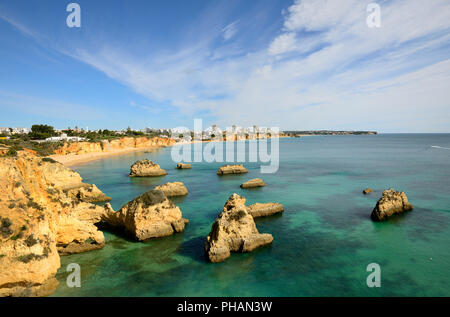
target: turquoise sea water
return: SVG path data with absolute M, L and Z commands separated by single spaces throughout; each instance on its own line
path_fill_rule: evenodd
M 161 149 L 151 153 L 137 153 L 109 158 L 73 168 L 79 172 L 87 183 L 94 183 L 113 199 L 111 204 L 116 209 L 156 185 L 171 181 L 183 181 L 191 193 L 184 198 L 174 199 L 190 222 L 183 233 L 164 238 L 141 242 L 132 241 L 105 231 L 107 243 L 104 249 L 81 254 L 62 257 L 62 266 L 57 276 L 60 282 L 59 289 L 52 296 L 450 296 L 450 134 L 424 134 L 392 135 L 384 134 L 375 136 L 322 136 L 280 139 L 280 168 L 276 174 L 260 174 L 259 163 L 244 163 L 249 170 L 249 174 L 218 177 L 215 170 L 224 163 L 193 163 L 193 170 L 176 170 L 170 154 L 171 148 Z M 273 244 L 248 254 L 234 254 L 224 262 L 217 264 L 207 263 L 204 254 L 204 242 L 213 222 L 229 196 L 235 192 L 246 197 L 248 204 L 259 202 L 281 202 L 285 207 L 284 215 L 255 220 L 260 232 L 274 234 Z M 370 214 L 383 190 L 391 187 L 406 193 L 415 210 L 382 223 L 371 222 Z M 154 160 L 169 172 L 167 176 L 156 178 L 128 178 L 129 167 L 134 161 L 144 158 Z M 81 265 L 82 288 L 68 288 L 65 281 L 68 274 L 65 269 L 69 263 L 77 263 Z M 366 268 L 369 263 L 378 263 L 381 267 L 381 288 L 369 288 L 366 284 L 367 273 Z M 261 176 L 267 183 L 267 187 L 251 190 L 239 189 L 241 182 Z M 365 196 L 361 192 L 366 186 L 375 189 L 372 194 Z

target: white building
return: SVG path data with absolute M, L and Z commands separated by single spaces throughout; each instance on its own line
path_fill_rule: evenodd
M 3 133 L 10 134 L 10 131 L 8 127 L 0 127 L 0 133 Z
M 12 134 L 28 134 L 32 131 L 31 130 L 30 128 L 17 127 L 19 128 L 13 128 Z
M 73 141 L 78 142 L 87 140 L 86 139 L 86 138 L 74 136 L 70 137 L 69 137 L 64 133 L 59 136 L 55 137 L 46 138 L 45 141 L 51 142 L 68 141 Z

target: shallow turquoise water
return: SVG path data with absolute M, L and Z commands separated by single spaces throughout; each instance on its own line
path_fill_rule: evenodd
M 170 181 L 183 181 L 191 193 L 184 198 L 174 199 L 190 222 L 184 233 L 165 238 L 139 243 L 105 232 L 107 243 L 104 249 L 81 254 L 62 257 L 62 266 L 57 276 L 60 282 L 59 289 L 52 296 L 450 296 L 450 139 L 450 135 L 412 134 L 406 135 L 348 136 L 321 136 L 280 140 L 280 170 L 275 174 L 260 174 L 259 163 L 244 163 L 249 170 L 249 174 L 220 177 L 215 174 L 221 163 L 193 163 L 193 170 L 176 170 L 168 148 L 149 153 L 137 153 L 105 159 L 75 168 L 88 183 L 94 183 L 113 199 L 112 204 L 115 209 L 158 184 Z M 225 262 L 217 264 L 207 263 L 204 256 L 204 240 L 227 198 L 235 192 L 246 197 L 248 204 L 256 202 L 281 202 L 285 207 L 284 215 L 255 220 L 260 232 L 274 234 L 273 244 L 248 254 L 234 254 Z M 412 212 L 394 218 L 384 223 L 375 223 L 370 220 L 370 214 L 383 189 L 391 188 L 404 191 L 415 208 Z M 153 159 L 170 173 L 162 178 L 131 179 L 127 176 L 132 162 L 145 158 Z M 81 265 L 82 288 L 71 288 L 66 287 L 66 265 L 74 262 Z M 366 286 L 367 265 L 374 262 L 381 266 L 381 288 L 370 288 Z M 243 190 L 238 187 L 243 181 L 261 176 L 269 185 L 255 190 Z M 375 193 L 365 196 L 361 191 L 367 187 L 373 188 Z

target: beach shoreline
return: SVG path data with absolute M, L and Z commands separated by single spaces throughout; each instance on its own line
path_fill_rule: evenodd
M 80 154 L 68 154 L 64 155 L 56 154 L 49 156 L 51 158 L 67 167 L 72 167 L 81 165 L 85 164 L 106 158 L 116 156 L 132 153 L 139 152 L 151 151 L 165 147 L 163 146 L 154 146 L 156 147 L 144 148 L 131 148 L 115 149 L 110 151 L 102 152 L 95 152 Z
M 67 167 L 72 167 L 81 165 L 85 164 L 106 158 L 116 156 L 137 152 L 151 151 L 162 148 L 171 147 L 177 145 L 183 145 L 199 143 L 222 142 L 236 142 L 236 140 L 231 141 L 231 140 L 226 141 L 226 140 L 221 141 L 215 140 L 194 140 L 189 142 L 181 142 L 170 145 L 158 145 L 150 147 L 130 147 L 117 149 L 113 149 L 108 151 L 102 152 L 94 152 L 79 154 L 74 153 L 68 154 L 55 154 L 48 156 L 51 158 Z M 286 136 L 282 136 L 281 138 L 289 138 Z M 238 140 L 241 141 L 247 141 L 245 140 Z

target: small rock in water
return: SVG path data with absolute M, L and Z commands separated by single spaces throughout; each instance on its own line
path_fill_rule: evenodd
M 241 164 L 237 165 L 225 165 L 219 168 L 217 172 L 218 175 L 235 174 L 241 174 L 246 173 L 249 171 Z
M 366 195 L 372 192 L 373 190 L 370 188 L 365 188 L 367 189 L 363 190 L 363 193 Z
M 129 176 L 132 177 L 149 177 L 162 176 L 167 174 L 167 172 L 163 169 L 161 169 L 159 165 L 149 160 L 145 159 L 146 160 L 141 160 L 134 163 L 131 167 Z
M 248 211 L 253 217 L 254 218 L 268 216 L 274 215 L 280 213 L 284 212 L 284 208 L 282 204 L 276 203 L 256 203 L 248 207 Z
M 188 190 L 182 182 L 174 182 L 170 183 L 163 184 L 155 187 L 156 190 L 161 190 L 167 197 L 178 196 L 183 196 L 188 194 Z
M 191 164 L 179 163 L 178 163 L 176 168 L 179 169 L 190 169 L 192 168 Z
M 382 197 L 378 201 L 371 215 L 372 220 L 377 221 L 383 221 L 392 216 L 396 214 L 399 214 L 413 209 L 413 206 L 409 202 L 404 192 L 398 192 L 393 189 L 388 189 L 383 192 Z
M 244 189 L 247 188 L 263 187 L 266 186 L 265 182 L 260 178 L 257 178 L 250 180 L 240 185 L 240 187 Z

